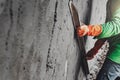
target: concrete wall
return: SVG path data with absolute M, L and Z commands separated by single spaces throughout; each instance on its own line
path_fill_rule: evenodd
M 85 78 L 82 70 L 81 69 L 79 62 L 80 56 L 80 52 L 77 44 L 75 39 L 74 38 L 74 30 L 69 10 L 68 5 L 69 0 L 0 0 L 0 80 L 77 80 L 78 76 L 80 80 L 84 80 Z M 80 16 L 81 21 L 86 22 L 84 23 L 88 24 L 90 19 L 90 14 L 88 14 L 91 10 L 90 8 L 92 0 L 75 0 L 73 1 L 77 8 Z M 94 3 L 99 2 L 101 2 L 98 0 L 93 0 Z M 101 0 L 102 3 L 105 0 Z

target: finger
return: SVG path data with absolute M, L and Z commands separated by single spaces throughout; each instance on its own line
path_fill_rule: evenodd
M 77 33 L 78 36 L 80 37 L 84 36 L 84 30 L 79 30 Z

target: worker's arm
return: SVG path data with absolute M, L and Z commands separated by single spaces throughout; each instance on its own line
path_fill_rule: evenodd
M 120 19 L 119 18 L 115 18 L 110 21 L 100 25 L 84 25 L 77 29 L 77 33 L 79 37 L 80 35 L 80 37 L 86 35 L 87 34 L 89 36 L 96 36 L 98 38 L 105 38 L 110 37 L 116 35 L 120 33 Z

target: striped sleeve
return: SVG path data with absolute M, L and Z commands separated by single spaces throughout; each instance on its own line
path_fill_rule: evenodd
M 102 30 L 101 34 L 96 37 L 98 38 L 106 38 L 117 35 L 118 34 L 120 34 L 120 19 L 116 18 L 112 20 L 101 25 Z

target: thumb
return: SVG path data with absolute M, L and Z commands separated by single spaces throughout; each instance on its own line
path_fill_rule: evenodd
M 80 37 L 84 36 L 85 31 L 81 29 L 78 29 L 77 31 L 77 35 Z

